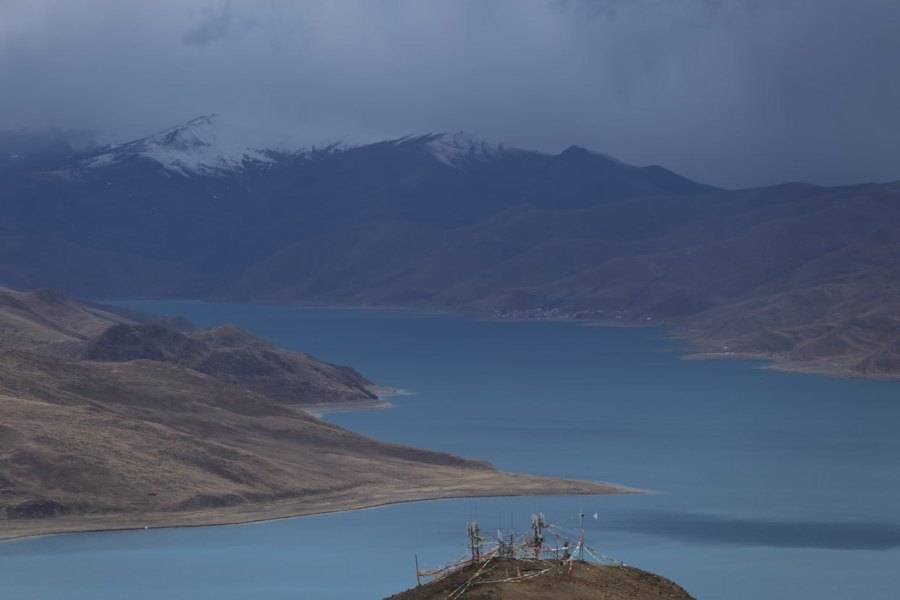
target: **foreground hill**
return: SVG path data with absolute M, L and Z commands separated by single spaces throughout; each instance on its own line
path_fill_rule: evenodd
M 824 188 L 800 183 L 740 191 L 716 190 L 655 166 L 639 168 L 575 146 L 555 155 L 510 148 L 461 134 L 430 134 L 353 147 L 336 144 L 290 152 L 220 145 L 216 117 L 205 117 L 128 144 L 77 153 L 52 152 L 0 173 L 0 280 L 23 286 L 52 286 L 92 297 L 186 297 L 264 302 L 437 308 L 514 318 L 579 318 L 668 325 L 705 353 L 769 357 L 788 368 L 862 376 L 900 376 L 900 183 Z
M 618 489 L 609 485 L 500 473 L 485 463 L 440 453 L 378 442 L 316 419 L 296 406 L 342 399 L 365 380 L 355 372 L 281 350 L 235 328 L 184 333 L 155 324 L 149 325 L 56 294 L 4 291 L 7 303 L 0 307 L 0 323 L 26 350 L 0 346 L 0 538 L 46 532 L 199 523 L 225 523 L 338 510 L 416 499 L 459 496 L 545 493 L 610 493 Z M 306 368 L 316 370 L 316 378 L 306 386 L 301 376 Z M 358 398 L 372 398 L 360 387 Z
M 392 596 L 387 600 L 434 600 L 452 598 L 477 600 L 692 600 L 691 596 L 678 585 L 664 578 L 632 567 L 620 566 L 603 566 L 580 562 L 575 563 L 571 574 L 565 565 L 552 565 L 546 561 L 510 560 L 498 560 L 479 572 L 480 565 L 469 566 L 443 579 Z M 494 582 L 541 571 L 550 568 L 550 572 L 520 581 Z

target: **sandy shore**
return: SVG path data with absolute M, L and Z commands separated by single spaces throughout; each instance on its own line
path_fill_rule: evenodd
M 392 408 L 393 404 L 389 401 L 380 399 L 376 401 L 343 402 L 335 403 L 310 403 L 295 406 L 300 409 L 318 418 L 324 418 L 327 414 L 332 413 L 347 412 L 363 410 L 380 410 Z
M 734 352 L 711 349 L 722 346 L 718 343 L 711 344 L 706 338 L 688 334 L 679 329 L 679 322 L 662 319 L 604 318 L 575 318 L 564 316 L 532 317 L 525 316 L 504 317 L 482 312 L 446 309 L 413 308 L 400 306 L 354 305 L 334 306 L 287 304 L 299 308 L 328 308 L 346 310 L 362 310 L 445 316 L 468 317 L 490 322 L 515 323 L 566 323 L 608 328 L 658 328 L 663 331 L 663 335 L 687 344 L 685 348 L 676 352 L 688 359 L 756 360 L 769 362 L 768 368 L 776 371 L 824 376 L 837 378 L 900 381 L 900 373 L 881 373 L 861 372 L 853 367 L 865 356 L 846 356 L 800 361 L 785 356 L 763 352 Z
M 299 404 L 297 407 L 318 418 L 323 418 L 326 414 L 364 410 L 379 410 L 392 408 L 393 404 L 387 399 L 393 397 L 414 396 L 415 393 L 399 388 L 374 384 L 366 387 L 379 398 L 376 400 L 363 400 L 355 402 L 311 403 Z
M 711 351 L 699 351 L 683 354 L 684 358 L 690 360 L 749 360 L 761 362 L 761 367 L 775 371 L 821 376 L 844 379 L 896 381 L 900 380 L 900 374 L 886 373 L 864 373 L 853 369 L 854 361 L 849 359 L 841 359 L 831 360 L 823 359 L 816 361 L 795 361 L 785 357 L 775 356 L 766 353 Z
M 252 503 L 224 508 L 211 508 L 187 512 L 85 515 L 40 519 L 3 521 L 0 525 L 0 541 L 53 534 L 179 527 L 192 527 L 248 523 L 370 508 L 408 502 L 456 498 L 547 495 L 598 495 L 632 493 L 642 493 L 642 490 L 607 483 L 513 474 L 500 472 L 480 471 L 462 478 L 456 477 L 442 481 L 434 480 L 418 485 L 412 483 L 362 486 L 349 490 L 267 503 Z

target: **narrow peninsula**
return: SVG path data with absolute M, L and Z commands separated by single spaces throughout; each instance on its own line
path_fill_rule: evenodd
M 287 351 L 238 328 L 194 329 L 185 322 L 148 317 L 80 301 L 50 291 L 24 291 L 2 288 L 0 292 L 0 539 L 50 533 L 112 529 L 236 523 L 369 507 L 399 502 L 454 497 L 547 494 L 604 494 L 630 491 L 615 485 L 500 472 L 485 462 L 373 440 L 311 416 L 303 406 L 337 405 L 376 406 L 380 403 L 366 378 L 353 369 L 324 362 L 306 354 Z

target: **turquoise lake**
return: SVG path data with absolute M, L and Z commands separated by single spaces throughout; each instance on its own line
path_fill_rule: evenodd
M 368 510 L 247 525 L 54 536 L 0 544 L 0 599 L 136 600 L 143 599 L 377 599 L 414 585 L 414 553 L 424 565 L 436 565 L 465 552 L 465 522 L 476 518 L 485 530 L 514 527 L 523 531 L 532 512 L 543 511 L 551 521 L 574 528 L 579 510 L 587 512 L 588 543 L 612 557 L 671 578 L 700 599 L 896 599 L 900 580 L 900 383 L 842 379 L 775 372 L 758 362 L 685 360 L 662 330 L 607 328 L 550 322 L 500 323 L 458 317 L 381 311 L 298 309 L 185 301 L 126 303 L 145 312 L 183 315 L 200 326 L 235 323 L 286 347 L 305 350 L 323 359 L 355 367 L 372 380 L 415 393 L 392 399 L 393 409 L 328 414 L 327 419 L 373 437 L 489 460 L 500 469 L 610 481 L 655 491 L 649 495 L 471 499 L 404 504 Z

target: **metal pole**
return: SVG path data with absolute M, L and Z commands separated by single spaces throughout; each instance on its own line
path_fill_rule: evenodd
M 584 545 L 584 524 L 583 526 L 584 518 L 584 514 L 583 509 L 580 513 L 580 535 L 581 533 L 579 548 L 579 560 L 583 561 Z
M 416 575 L 416 585 L 418 588 L 421 584 L 420 579 L 420 575 L 419 564 L 417 554 L 414 554 L 415 561 Z

